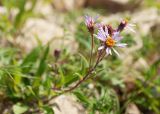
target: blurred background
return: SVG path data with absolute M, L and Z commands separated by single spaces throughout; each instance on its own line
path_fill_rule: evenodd
M 26 114 L 30 113 L 37 114 L 105 114 L 160 114 L 160 30 L 160 0 L 0 0 L 0 114 Z M 84 15 L 87 14 L 93 16 L 99 15 L 99 20 L 106 24 L 110 24 L 116 27 L 122 19 L 129 19 L 131 23 L 135 23 L 136 25 L 135 29 L 136 33 L 122 32 L 124 36 L 123 42 L 128 43 L 128 48 L 120 50 L 121 57 L 114 56 L 107 58 L 99 65 L 96 76 L 82 84 L 81 86 L 74 91 L 66 94 L 60 95 L 50 88 L 66 88 L 82 77 L 86 70 L 90 46 L 90 37 L 88 32 L 84 23 Z M 98 46 L 98 43 L 95 38 L 96 45 L 95 52 Z

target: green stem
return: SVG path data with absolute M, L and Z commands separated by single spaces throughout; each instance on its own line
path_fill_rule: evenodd
M 96 68 L 103 58 L 105 54 L 102 53 L 104 53 L 104 49 L 103 51 L 100 51 L 97 58 L 96 62 L 93 68 L 89 69 L 89 70 L 85 76 L 80 80 L 72 87 L 68 89 L 64 90 L 63 89 L 63 93 L 69 92 L 75 89 L 76 88 L 82 83 L 86 80 L 87 80 L 89 76 L 93 73 L 93 70 L 94 72 Z

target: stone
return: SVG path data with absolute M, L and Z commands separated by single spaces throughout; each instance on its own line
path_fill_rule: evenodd
M 86 0 L 53 0 L 53 6 L 56 10 L 61 11 L 70 11 L 76 9 L 82 8 L 85 4 Z
M 53 37 L 62 37 L 63 35 L 63 29 L 56 25 L 56 24 L 48 22 L 47 20 L 41 19 L 29 19 L 25 25 L 22 31 L 24 34 L 24 35 L 19 37 L 16 39 L 16 43 L 20 45 L 22 47 L 27 51 L 29 51 L 35 47 L 37 46 L 37 41 L 35 37 L 37 37 L 44 45 L 48 43 Z M 23 44 L 25 41 L 25 45 Z M 23 47 L 24 46 L 26 47 Z
M 132 16 L 132 21 L 136 23 L 138 26 L 140 31 L 138 32 L 141 33 L 143 35 L 147 35 L 150 31 L 152 26 L 155 25 L 155 24 L 160 22 L 160 17 L 159 12 L 157 8 L 147 8 L 149 9 L 144 9 L 138 12 L 135 12 Z
M 55 107 L 54 105 L 53 109 L 55 113 L 56 114 L 86 114 L 86 113 L 83 106 L 76 101 L 75 97 L 70 95 L 71 96 L 66 95 L 62 95 L 60 96 L 59 96 L 56 98 L 50 101 L 50 103 L 55 104 Z
M 134 103 L 130 103 L 129 105 L 128 103 L 125 114 L 141 114 L 140 110 L 138 108 Z
M 88 6 L 99 8 L 101 8 L 105 9 L 109 12 L 113 12 L 113 13 L 117 12 L 128 11 L 133 11 L 138 8 L 141 4 L 142 0 L 136 0 L 132 1 L 128 0 L 88 0 L 87 5 Z
M 24 51 L 29 52 L 35 47 L 38 45 L 37 39 L 44 45 L 50 42 L 50 50 L 52 54 L 54 49 L 55 50 L 56 49 L 61 50 L 63 46 L 63 48 L 67 47 L 68 50 L 73 53 L 77 50 L 78 46 L 76 42 L 74 37 L 74 33 L 75 23 L 71 23 L 68 27 L 67 25 L 67 30 L 65 30 L 64 25 L 65 19 L 65 15 L 58 12 L 54 10 L 50 4 L 44 4 L 42 0 L 38 0 L 40 1 L 37 3 L 35 8 L 34 11 L 35 12 L 42 15 L 42 17 L 36 18 L 29 18 L 26 22 L 21 30 L 22 34 L 17 37 L 16 40 L 15 39 L 17 45 L 18 45 L 24 49 Z M 30 4 L 28 4 L 28 7 L 30 7 Z M 25 46 L 24 44 L 25 41 Z

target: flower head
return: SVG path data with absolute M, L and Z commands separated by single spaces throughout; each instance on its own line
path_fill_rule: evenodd
M 112 35 L 108 33 L 110 32 L 107 30 L 109 30 L 106 26 L 105 28 L 101 28 L 99 29 L 97 34 L 96 37 L 103 42 L 102 46 L 101 46 L 97 49 L 100 50 L 105 49 L 106 50 L 106 54 L 109 55 L 109 54 L 112 55 L 112 49 L 119 57 L 119 53 L 113 48 L 116 47 L 124 47 L 128 44 L 124 43 L 120 43 L 120 41 L 122 38 L 119 33 L 120 32 L 114 31 Z
M 89 32 L 93 34 L 94 33 L 95 25 L 95 21 L 97 20 L 98 16 L 94 17 L 94 18 L 90 16 L 86 15 L 85 18 L 85 23 L 89 31 Z
M 112 27 L 111 25 L 107 25 L 109 35 L 113 35 L 113 34 L 115 31 Z
M 131 27 L 137 26 L 134 24 L 128 23 L 128 20 L 126 19 L 124 20 L 122 20 L 119 25 L 117 29 L 118 32 L 120 32 L 125 29 L 129 30 L 133 32 L 135 32 L 135 30 Z

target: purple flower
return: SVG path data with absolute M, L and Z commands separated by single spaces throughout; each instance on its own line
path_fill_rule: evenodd
M 98 18 L 98 16 L 94 17 L 94 18 L 90 16 L 86 15 L 85 18 L 85 23 L 89 31 L 89 32 L 93 34 L 94 32 L 95 27 L 95 23 Z
M 117 29 L 117 31 L 121 32 L 121 31 L 125 29 L 128 30 L 129 30 L 135 33 L 135 30 L 132 28 L 137 25 L 129 23 L 128 24 L 128 20 L 122 20 Z
M 109 55 L 109 54 L 112 55 L 112 49 L 119 57 L 119 54 L 115 49 L 114 47 L 123 47 L 121 48 L 126 47 L 127 44 L 125 43 L 120 43 L 120 42 L 122 38 L 119 33 L 120 32 L 114 31 L 112 35 L 109 34 L 108 29 L 106 26 L 105 28 L 101 28 L 99 29 L 97 34 L 96 37 L 103 42 L 103 45 L 98 48 L 98 50 L 106 49 L 104 50 L 106 50 L 106 54 Z

